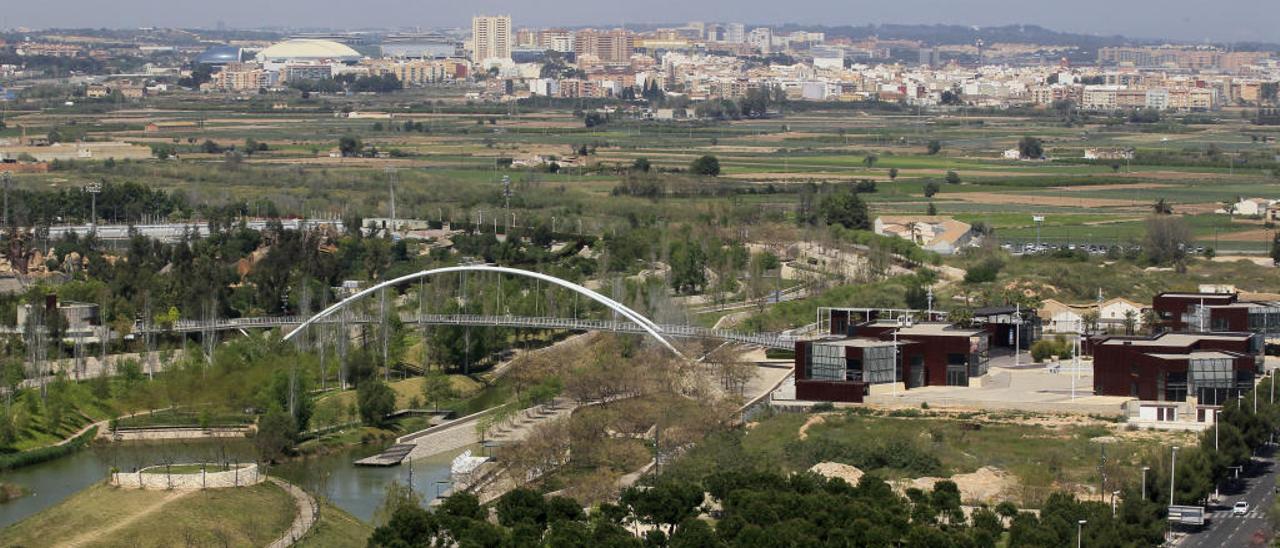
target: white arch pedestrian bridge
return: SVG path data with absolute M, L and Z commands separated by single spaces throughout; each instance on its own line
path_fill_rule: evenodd
M 710 339 L 780 349 L 792 349 L 796 338 L 782 333 L 748 333 L 683 325 L 659 325 L 626 306 L 593 290 L 559 278 L 532 271 L 489 265 L 468 265 L 425 270 L 382 282 L 365 289 L 309 317 L 295 316 L 260 317 L 212 320 L 181 320 L 170 326 L 139 326 L 134 332 L 162 332 L 185 333 L 262 328 L 292 328 L 283 338 L 290 341 L 316 324 L 361 323 L 377 322 L 377 317 L 350 316 L 348 308 L 353 304 L 383 289 L 430 277 L 454 273 L 487 272 L 530 278 L 550 283 L 574 292 L 603 305 L 615 315 L 615 319 L 591 319 L 497 315 L 453 314 L 401 314 L 401 321 L 406 324 L 468 326 L 485 326 L 645 334 L 677 355 L 681 354 L 672 343 L 671 339 Z

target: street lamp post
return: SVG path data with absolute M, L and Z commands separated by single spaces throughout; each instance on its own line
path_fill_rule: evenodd
M 96 195 L 101 192 L 102 188 L 101 183 L 95 181 L 89 183 L 84 187 L 84 191 L 90 194 L 91 198 L 91 210 L 90 223 L 92 231 L 96 231 Z
M 1147 498 L 1147 484 L 1146 479 L 1147 473 L 1151 468 L 1147 466 L 1143 466 L 1141 470 L 1142 474 L 1142 496 L 1145 501 Z
M 1022 322 L 1022 315 L 1020 311 L 1020 304 L 1015 303 L 1015 312 L 1012 318 L 1015 324 L 1015 367 L 1020 366 L 1020 330 Z
M 1116 490 L 1112 492 L 1112 508 L 1113 518 L 1115 518 L 1117 514 L 1117 498 L 1122 491 Z
M 1170 506 L 1174 505 L 1174 495 L 1176 487 L 1176 455 L 1179 448 L 1178 446 L 1173 446 L 1172 449 L 1171 465 L 1170 480 L 1171 485 L 1170 487 L 1169 504 Z
M 1077 531 L 1077 548 L 1082 548 L 1082 530 L 1083 526 L 1087 523 L 1087 520 L 1082 519 L 1077 522 L 1078 526 Z
M 893 332 L 894 362 L 892 366 L 893 374 L 892 388 L 894 397 L 897 397 L 898 370 L 901 364 L 901 357 L 898 342 L 898 336 L 899 332 L 902 328 L 911 326 L 911 320 L 909 316 L 904 317 L 898 317 L 896 327 Z

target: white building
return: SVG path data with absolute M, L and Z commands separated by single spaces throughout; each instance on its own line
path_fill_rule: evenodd
M 724 39 L 725 42 L 738 44 L 746 42 L 746 34 L 745 25 L 741 23 L 727 23 Z
M 472 17 L 472 62 L 481 63 L 491 59 L 500 59 L 504 60 L 511 59 L 512 29 L 510 16 L 481 16 Z
M 751 30 L 747 40 L 750 45 L 760 50 L 762 54 L 767 54 L 771 52 L 773 38 L 771 29 L 767 27 L 759 27 Z

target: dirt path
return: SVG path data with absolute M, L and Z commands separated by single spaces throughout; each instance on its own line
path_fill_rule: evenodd
M 825 416 L 821 414 L 814 414 L 806 420 L 806 422 L 799 428 L 797 436 L 798 440 L 803 440 L 807 439 L 807 431 L 811 427 L 825 422 Z
M 165 506 L 194 492 L 195 491 L 171 491 L 159 500 L 141 509 L 141 510 L 103 527 L 86 531 L 66 542 L 61 546 L 70 547 L 75 547 L 95 544 L 103 538 L 138 521 L 143 518 L 158 511 Z
M 297 514 L 289 529 L 279 538 L 270 544 L 267 548 L 285 548 L 291 546 L 304 536 L 313 526 L 317 520 L 316 510 L 318 506 L 315 499 L 309 494 L 292 484 L 275 478 L 267 478 L 273 483 L 283 489 L 294 498 Z

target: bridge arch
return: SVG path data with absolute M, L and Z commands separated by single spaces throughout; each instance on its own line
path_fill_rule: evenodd
M 634 310 L 597 292 L 577 284 L 552 276 L 537 272 L 491 265 L 466 265 L 425 270 L 378 283 L 326 308 L 320 312 L 312 316 L 285 335 L 283 340 L 288 341 L 314 323 L 379 290 L 422 278 L 458 272 L 493 272 L 518 276 L 544 281 L 578 293 L 605 306 L 636 324 L 654 339 L 679 357 L 684 358 L 683 354 L 662 334 L 662 328 Z

